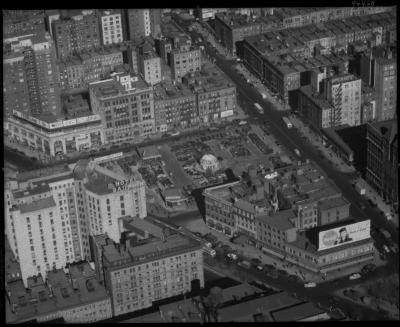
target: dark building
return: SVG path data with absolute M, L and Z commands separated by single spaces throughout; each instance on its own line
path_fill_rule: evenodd
M 43 10 L 3 10 L 3 38 L 18 36 L 29 34 L 43 33 L 45 30 L 45 18 Z
M 89 10 L 90 11 L 82 11 L 75 13 L 70 13 L 66 14 L 62 13 L 60 19 L 56 20 L 52 22 L 52 30 L 56 46 L 58 58 L 62 59 L 85 50 L 91 50 L 100 46 L 101 34 L 98 16 L 93 11 Z
M 388 202 L 397 207 L 398 203 L 398 154 L 397 121 L 394 119 L 377 123 L 367 124 L 367 160 L 366 181 Z

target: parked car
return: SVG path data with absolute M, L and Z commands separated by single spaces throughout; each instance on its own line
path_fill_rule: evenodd
M 238 265 L 246 269 L 250 269 L 251 268 L 251 264 L 250 262 L 246 260 L 241 260 L 243 261 L 238 262 Z
M 238 258 L 237 254 L 233 253 L 229 253 L 228 252 L 227 257 L 232 260 L 237 260 Z
M 361 271 L 362 274 L 366 274 L 370 272 L 373 272 L 377 268 L 375 264 L 368 264 L 364 266 Z
M 318 285 L 314 282 L 307 282 L 309 283 L 305 283 L 304 286 L 306 288 L 312 288 L 317 286 Z
M 385 243 L 383 246 L 383 248 L 386 253 L 390 253 L 391 252 L 389 248 Z
M 354 273 L 350 275 L 349 278 L 351 280 L 355 280 L 361 278 L 361 274 L 357 273 Z

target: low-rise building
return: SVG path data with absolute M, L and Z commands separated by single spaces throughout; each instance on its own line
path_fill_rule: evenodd
M 96 259 L 101 261 L 102 273 L 104 277 L 104 283 L 111 295 L 114 316 L 150 307 L 154 301 L 160 300 L 190 291 L 194 284 L 204 287 L 202 247 L 200 243 L 179 234 L 170 235 L 163 235 L 163 239 L 155 238 L 149 238 L 132 243 L 128 238 L 125 243 L 117 244 L 106 238 L 97 245 L 97 237 L 93 238 L 94 248 L 98 249 L 100 256 Z M 99 267 L 97 261 L 95 267 Z
M 199 115 L 197 109 L 196 95 L 185 85 L 178 82 L 174 83 L 164 81 L 154 87 L 154 104 L 155 124 L 157 132 L 164 132 L 180 127 L 185 128 L 197 125 L 199 121 Z

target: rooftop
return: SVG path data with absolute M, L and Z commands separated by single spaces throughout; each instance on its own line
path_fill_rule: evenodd
M 177 82 L 174 85 L 172 82 L 168 81 L 162 81 L 162 82 L 154 86 L 154 97 L 155 101 L 168 100 L 178 99 L 179 98 L 192 96 L 194 99 L 194 95 L 187 86 L 181 83 Z
M 67 165 L 61 164 L 63 165 L 58 165 L 51 167 L 40 169 L 33 170 L 24 172 L 20 172 L 17 176 L 17 180 L 19 183 L 22 182 L 27 181 L 31 179 L 37 179 L 37 178 L 41 179 L 45 179 L 49 176 L 63 173 L 70 172 L 68 165 Z
M 397 120 L 395 119 L 391 119 L 393 120 L 389 120 L 373 123 L 369 123 L 370 126 L 377 131 L 387 139 L 391 142 L 397 134 Z
M 283 210 L 279 211 L 272 215 L 262 215 L 256 216 L 257 220 L 263 223 L 267 223 L 267 224 L 277 228 L 280 230 L 285 230 L 294 228 L 294 226 L 291 222 L 290 219 L 297 217 L 297 216 L 293 209 L 289 209 L 287 210 Z
M 218 13 L 214 16 L 227 24 L 231 29 L 248 26 L 255 25 L 260 25 L 262 22 L 262 20 L 258 18 L 252 17 L 245 14 L 244 15 L 239 13 L 227 12 L 223 12 L 225 13 Z
M 279 322 L 280 321 L 297 321 L 324 313 L 325 311 L 317 307 L 313 303 L 307 302 L 279 310 L 272 312 L 271 314 L 275 321 Z
M 52 196 L 34 201 L 31 203 L 24 204 L 20 204 L 16 207 L 20 210 L 21 213 L 26 213 L 30 212 L 37 211 L 49 208 L 56 207 L 56 204 Z
M 335 198 L 324 199 L 318 203 L 318 207 L 322 210 L 327 210 L 329 209 L 347 205 L 351 205 L 350 204 L 345 198 L 341 197 L 337 197 Z
M 326 109 L 331 110 L 329 109 L 333 109 L 333 106 L 327 101 L 323 95 L 312 91 L 311 85 L 307 85 L 300 87 L 300 89 L 299 89 L 302 94 L 306 95 L 308 99 L 312 101 L 316 106 L 322 110 Z
M 122 223 L 125 231 L 135 231 L 139 230 L 141 231 L 145 231 L 154 236 L 154 237 L 161 238 L 163 234 L 163 227 L 157 225 L 152 223 L 150 220 L 127 216 L 122 218 Z
M 50 192 L 50 188 L 48 184 L 49 183 L 41 183 L 43 184 L 36 185 L 32 188 L 28 187 L 28 188 L 23 190 L 13 191 L 13 195 L 14 199 L 18 199 L 34 195 L 41 194 L 46 192 Z

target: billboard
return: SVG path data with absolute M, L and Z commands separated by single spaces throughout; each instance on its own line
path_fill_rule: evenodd
M 331 248 L 345 244 L 354 242 L 369 238 L 370 236 L 370 220 L 367 220 L 359 222 L 319 232 L 319 243 L 318 250 L 323 250 Z

